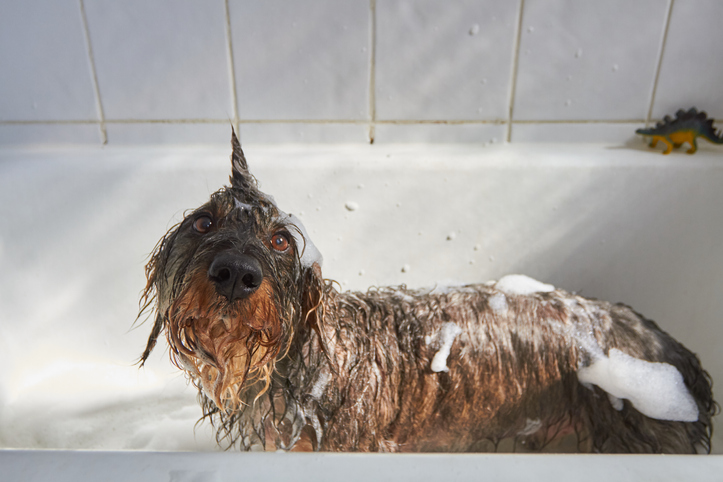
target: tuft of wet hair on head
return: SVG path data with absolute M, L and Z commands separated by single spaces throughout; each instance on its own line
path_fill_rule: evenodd
M 234 129 L 232 127 L 232 136 L 231 140 L 232 148 L 232 153 L 231 157 L 232 165 L 232 174 L 230 180 L 232 187 L 246 191 L 252 188 L 256 188 L 257 183 L 255 178 L 249 172 L 247 162 L 239 140 Z

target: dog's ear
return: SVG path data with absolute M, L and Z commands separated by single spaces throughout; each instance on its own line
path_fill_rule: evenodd
M 230 180 L 233 187 L 247 192 L 251 186 L 256 187 L 256 179 L 249 173 L 247 162 L 239 141 L 234 129 L 232 127 L 232 136 L 231 140 L 232 148 L 232 153 L 231 157 L 232 165 L 232 175 L 230 176 Z

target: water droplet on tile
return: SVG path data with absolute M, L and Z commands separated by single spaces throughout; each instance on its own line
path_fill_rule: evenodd
M 481 249 L 481 245 L 480 244 L 476 244 L 475 246 L 474 244 L 473 250 L 475 251 L 479 251 Z
M 492 255 L 489 256 L 489 261 L 493 262 L 495 261 L 495 257 Z
M 613 72 L 617 72 L 619 68 L 618 64 L 613 64 L 612 69 Z
M 478 24 L 474 24 L 469 30 L 469 35 L 472 36 L 477 35 L 475 34 L 479 33 L 480 28 Z
M 496 137 L 492 137 L 494 138 L 490 139 L 489 143 L 492 144 L 496 143 L 497 142 L 497 138 Z
M 308 193 L 307 196 L 310 200 L 311 199 L 313 198 L 313 193 Z
M 359 183 L 357 186 L 358 189 L 364 189 L 365 185 L 363 183 Z
M 572 104 L 572 100 L 571 99 L 567 99 L 564 104 L 566 105 L 564 106 L 570 106 Z
M 349 211 L 355 211 L 360 208 L 359 207 L 358 203 L 351 201 L 349 201 L 345 203 L 345 208 Z
M 449 241 L 451 241 L 455 239 L 456 238 L 456 234 L 455 232 L 451 232 L 447 235 L 446 239 Z
M 487 84 L 488 80 L 487 78 L 482 78 L 484 79 L 480 79 L 482 80 L 480 81 L 482 85 L 483 85 Z
M 469 264 L 472 265 L 476 264 L 475 263 L 475 260 L 471 259 L 473 260 L 469 260 Z
M 358 274 L 359 276 L 363 276 L 365 273 L 366 272 L 362 269 L 363 270 L 360 270 Z
M 401 207 L 401 203 L 399 202 L 397 202 L 396 205 L 397 208 Z
M 575 58 L 579 58 L 582 57 L 583 53 L 583 49 L 582 48 L 578 48 L 575 53 Z
M 573 78 L 573 76 L 572 75 L 568 75 L 566 78 L 567 81 L 571 81 Z
M 527 29 L 528 32 L 530 33 L 534 32 L 534 28 L 533 26 L 529 26 Z
M 410 265 L 406 264 L 402 266 L 401 271 L 402 273 L 406 273 L 410 271 L 411 268 Z

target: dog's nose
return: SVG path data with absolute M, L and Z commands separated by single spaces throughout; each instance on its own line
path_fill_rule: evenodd
M 250 295 L 258 289 L 263 279 L 263 271 L 259 262 L 254 258 L 250 256 L 241 254 L 225 252 L 217 255 L 211 264 L 208 271 L 208 276 L 211 281 L 215 283 L 217 292 L 228 299 L 229 302 L 244 298 Z

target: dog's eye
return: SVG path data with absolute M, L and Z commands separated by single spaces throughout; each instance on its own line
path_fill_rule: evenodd
M 207 215 L 202 215 L 195 220 L 193 224 L 194 230 L 199 233 L 204 234 L 209 232 L 213 226 L 213 222 L 211 218 Z
M 282 252 L 287 250 L 289 246 L 289 241 L 286 235 L 282 233 L 276 233 L 271 239 L 271 246 L 277 251 Z

